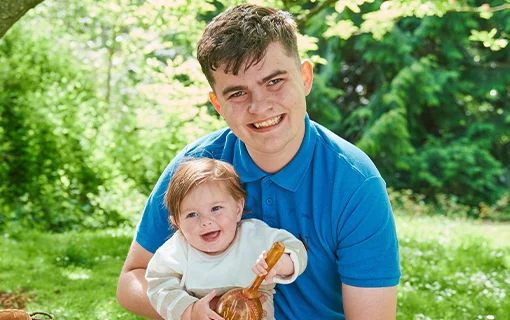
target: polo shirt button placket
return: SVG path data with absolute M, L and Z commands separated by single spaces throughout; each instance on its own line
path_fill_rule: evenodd
M 269 176 L 263 179 L 262 193 L 261 195 L 264 202 L 264 220 L 269 226 L 274 228 L 276 225 L 275 221 L 276 217 L 275 218 L 274 197 L 274 189 L 273 191 L 274 186 L 272 181 Z

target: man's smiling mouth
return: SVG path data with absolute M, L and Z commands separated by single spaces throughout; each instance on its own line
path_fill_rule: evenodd
M 283 115 L 279 115 L 275 117 L 264 121 L 263 122 L 253 123 L 253 126 L 258 129 L 264 128 L 275 125 L 279 123 L 280 123 L 283 118 Z

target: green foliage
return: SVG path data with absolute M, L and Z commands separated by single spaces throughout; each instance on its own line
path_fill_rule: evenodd
M 206 112 L 207 83 L 191 53 L 203 23 L 195 18 L 212 8 L 190 6 L 173 13 L 155 3 L 130 4 L 105 1 L 99 3 L 76 1 L 64 5 L 49 1 L 26 17 L 26 21 L 11 31 L 0 43 L 0 65 L 3 71 L 0 80 L 0 156 L 8 161 L 1 163 L 0 206 L 6 213 L 0 217 L 0 228 L 5 228 L 13 222 L 29 227 L 59 231 L 78 228 L 102 228 L 126 222 L 133 223 L 143 207 L 146 198 L 165 166 L 186 144 L 205 134 L 224 126 L 223 122 Z M 198 25 L 195 38 L 183 32 L 168 33 L 167 27 L 189 28 L 192 20 Z M 136 20 L 126 14 L 140 9 Z M 50 34 L 62 35 L 56 44 Z M 77 22 L 75 14 L 84 15 Z M 149 21 L 157 20 L 161 22 L 153 25 Z M 149 29 L 141 33 L 141 26 Z
M 469 1 L 359 1 L 340 1 L 304 22 L 302 32 L 320 39 L 317 53 L 329 63 L 315 67 L 321 79 L 314 89 L 322 92 L 328 87 L 344 93 L 334 98 L 318 93 L 309 97 L 309 111 L 312 118 L 320 121 L 367 152 L 376 164 L 389 185 L 398 189 L 411 189 L 417 192 L 423 192 L 427 201 L 437 201 L 435 195 L 442 194 L 456 196 L 459 202 L 471 206 L 478 206 L 482 203 L 494 204 L 510 186 L 510 139 L 507 132 L 510 94 L 505 84 L 510 83 L 510 75 L 507 57 L 509 49 L 503 38 L 508 38 L 510 9 L 504 1 L 493 1 L 490 5 Z M 323 120 L 327 114 L 334 114 L 334 120 Z M 482 134 L 485 138 L 483 142 L 479 139 Z
M 443 190 L 458 197 L 463 204 L 476 205 L 485 201 L 493 203 L 500 198 L 505 189 L 499 179 L 502 174 L 501 164 L 491 155 L 486 146 L 474 137 L 469 136 L 450 142 L 432 138 L 424 144 L 423 149 L 408 159 L 410 176 L 409 180 L 412 185 L 416 186 L 414 190 L 431 198 Z M 483 138 L 488 139 L 489 135 Z M 486 134 L 494 130 L 489 130 Z
M 492 206 L 485 203 L 481 203 L 477 206 L 471 206 L 460 202 L 459 197 L 454 195 L 438 193 L 433 196 L 434 198 L 432 203 L 426 201 L 425 195 L 408 190 L 410 189 L 397 191 L 389 187 L 389 195 L 392 206 L 395 212 L 403 214 L 410 217 L 437 216 L 445 216 L 451 218 L 458 218 L 477 217 L 485 220 L 498 221 L 510 221 L 510 193 L 506 192 Z
M 411 153 L 414 151 L 412 146 L 409 141 L 410 137 L 402 110 L 395 109 L 385 113 L 379 118 L 367 129 L 362 138 L 358 142 L 358 146 L 369 154 L 380 154 L 382 158 L 388 159 L 392 163 L 384 162 L 388 166 L 392 166 L 395 168 L 407 168 L 408 164 L 399 157 L 399 155 Z
M 202 18 L 217 8 L 211 5 L 198 2 L 163 2 L 159 1 L 133 2 L 123 0 L 94 2 L 72 1 L 65 5 L 49 2 L 47 8 L 41 7 L 33 19 L 60 20 L 56 31 L 71 30 L 75 47 L 74 54 L 96 67 L 94 72 L 97 79 L 98 93 L 106 107 L 101 112 L 101 119 L 96 120 L 97 129 L 102 135 L 102 141 L 97 141 L 88 147 L 94 159 L 98 159 L 106 166 L 107 181 L 125 179 L 139 193 L 148 195 L 159 176 L 168 163 L 186 144 L 207 133 L 223 127 L 224 123 L 206 113 L 204 107 L 207 102 L 208 85 L 194 56 L 196 43 L 206 23 Z M 108 181 L 107 192 L 113 192 L 112 185 Z M 82 18 L 76 20 L 77 11 Z
M 195 58 L 195 46 L 205 25 L 219 12 L 243 1 L 140 1 L 114 0 L 61 2 L 46 0 L 25 16 L 0 44 L 0 180 L 0 228 L 14 221 L 28 226 L 59 231 L 82 227 L 97 228 L 135 221 L 148 194 L 166 165 L 185 144 L 224 125 L 207 102 L 208 85 Z M 379 0 L 301 1 L 272 0 L 259 2 L 293 11 L 300 28 L 300 54 L 316 63 L 314 88 L 307 98 L 309 116 L 362 148 L 372 158 L 390 187 L 424 194 L 424 199 L 442 207 L 442 199 L 465 207 L 468 215 L 485 217 L 501 217 L 494 206 L 505 201 L 504 191 L 510 187 L 509 83 L 507 38 L 510 31 L 510 11 L 504 0 L 493 1 L 490 5 L 473 0 L 459 1 L 383 1 Z
M 102 183 L 101 177 L 89 161 L 87 153 L 82 146 L 83 142 L 83 134 L 86 129 L 88 114 L 91 105 L 99 103 L 94 94 L 94 88 L 89 85 L 92 81 L 81 81 L 87 79 L 87 71 L 71 58 L 70 53 L 60 46 L 52 44 L 52 41 L 41 32 L 35 32 L 30 36 L 20 28 L 15 28 L 2 42 L 0 49 L 0 64 L 3 70 L 0 77 L 0 119 L 2 154 L 2 198 L 4 213 L 0 219 L 0 224 L 10 220 L 22 221 L 24 224 L 57 230 L 76 227 L 83 224 L 83 217 L 94 213 L 96 209 L 90 205 L 89 198 L 97 192 L 98 185 Z M 40 37 L 38 41 L 31 41 L 36 37 Z M 111 221 L 116 220 L 112 212 Z

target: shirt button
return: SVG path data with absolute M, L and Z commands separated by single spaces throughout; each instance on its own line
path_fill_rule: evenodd
M 267 198 L 266 200 L 266 204 L 271 206 L 273 204 L 273 200 L 271 198 Z
M 274 222 L 272 220 L 268 220 L 270 221 L 267 221 L 267 223 L 270 227 L 274 227 Z

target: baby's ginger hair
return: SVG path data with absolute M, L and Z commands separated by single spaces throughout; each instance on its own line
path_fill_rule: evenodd
M 245 190 L 242 188 L 239 176 L 231 164 L 218 160 L 207 158 L 198 158 L 184 161 L 176 170 L 171 179 L 164 198 L 164 202 L 168 209 L 169 217 L 173 217 L 175 223 L 174 226 L 178 228 L 180 223 L 180 207 L 183 200 L 188 193 L 200 184 L 215 181 L 222 182 L 225 189 L 236 201 L 241 199 L 245 200 L 247 195 Z

